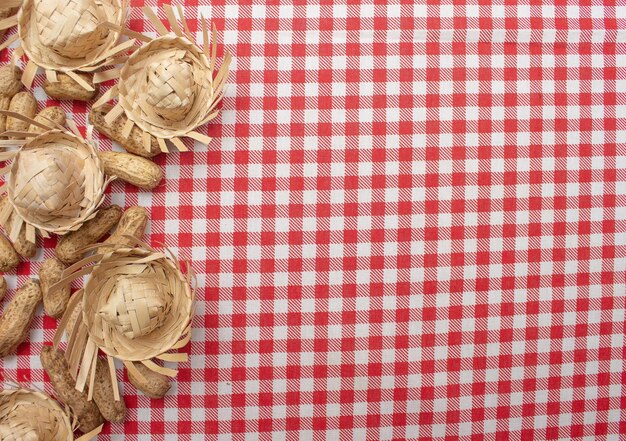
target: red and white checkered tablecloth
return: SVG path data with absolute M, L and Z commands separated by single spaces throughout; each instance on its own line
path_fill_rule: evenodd
M 129 411 L 127 423 L 108 426 L 99 439 L 124 440 L 464 440 L 625 439 L 626 431 L 625 369 L 626 253 L 626 7 L 623 0 L 543 2 L 539 0 L 394 2 L 390 3 L 235 2 L 186 0 L 185 13 L 194 32 L 199 13 L 215 22 L 235 60 L 221 116 L 207 128 L 214 140 L 208 148 L 158 158 L 168 178 L 152 195 L 115 182 L 109 191 L 112 204 L 147 206 L 152 217 L 147 240 L 169 245 L 182 257 L 193 258 L 200 285 L 190 362 L 183 365 L 170 394 L 162 401 L 136 394 L 125 376 L 123 386 Z M 52 391 L 39 362 L 40 346 L 51 342 L 56 321 L 40 314 L 18 356 L 1 361 L 2 374 Z M 53 255 L 53 240 L 47 240 L 36 262 L 22 264 L 10 287 L 37 273 L 42 257 Z M 156 35 L 138 7 L 145 2 L 134 0 L 131 27 Z M 62 103 L 81 126 L 85 124 L 85 105 Z

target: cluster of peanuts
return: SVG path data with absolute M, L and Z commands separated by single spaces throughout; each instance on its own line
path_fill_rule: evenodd
M 148 211 L 136 205 L 125 210 L 116 205 L 100 208 L 93 219 L 86 222 L 77 230 L 60 237 L 55 250 L 55 257 L 44 260 L 39 271 L 39 279 L 30 279 L 17 290 L 0 317 L 0 358 L 15 353 L 19 345 L 28 337 L 31 324 L 41 303 L 46 315 L 58 319 L 64 314 L 72 294 L 70 287 L 63 290 L 50 290 L 61 279 L 64 270 L 84 257 L 84 248 L 98 243 L 113 229 L 111 234 L 98 249 L 103 252 L 111 249 L 111 245 L 129 245 L 128 235 L 141 239 L 148 220 Z M 107 364 L 99 359 L 91 401 L 87 387 L 82 393 L 75 388 L 63 351 L 44 345 L 41 354 L 42 365 L 48 374 L 58 399 L 70 407 L 77 419 L 79 429 L 87 434 L 105 421 L 120 422 L 126 417 L 125 400 L 115 401 Z M 158 186 L 163 176 L 160 167 L 149 159 L 162 152 L 155 138 L 151 140 L 151 151 L 145 149 L 141 131 L 135 127 L 128 138 L 121 135 L 126 121 L 124 116 L 111 125 L 103 119 L 108 109 L 104 107 L 89 113 L 90 122 L 102 133 L 123 146 L 127 152 L 102 151 L 98 153 L 103 164 L 105 174 L 119 179 L 145 190 L 151 190 Z M 22 69 L 12 64 L 0 67 L 0 109 L 20 114 L 48 126 L 52 123 L 62 126 L 66 124 L 66 114 L 60 106 L 45 107 L 38 112 L 38 104 L 33 94 L 22 89 Z M 59 72 L 55 83 L 45 81 L 43 88 L 50 97 L 62 100 L 90 101 L 99 93 L 98 85 L 93 85 L 93 75 L 79 74 L 84 81 L 93 86 L 94 91 L 88 91 L 69 76 Z M 24 227 L 15 241 L 0 233 L 0 273 L 15 270 L 22 259 L 32 259 L 36 253 L 36 245 L 27 240 Z M 162 398 L 170 388 L 169 378 L 149 369 L 142 363 L 133 363 L 143 378 L 137 378 L 129 372 L 129 380 L 139 390 L 151 398 Z M 45 130 L 15 118 L 0 115 L 0 133 L 25 132 L 40 134 Z M 7 291 L 6 280 L 0 275 L 0 301 Z M 7 8 L 0 8 L 0 19 L 13 13 Z M 0 200 L 0 211 L 9 201 L 5 194 Z M 69 334 L 75 321 L 72 316 L 65 331 Z
M 22 85 L 21 80 L 22 72 L 20 68 L 14 65 L 0 66 L 0 110 L 5 110 L 19 114 L 49 126 L 53 123 L 62 127 L 66 122 L 66 115 L 62 108 L 57 106 L 46 107 L 37 113 L 38 104 L 33 94 L 27 91 L 22 91 Z M 98 153 L 102 162 L 105 174 L 117 178 L 142 189 L 151 190 L 158 186 L 163 177 L 161 168 L 148 158 L 130 153 L 107 151 L 102 151 Z M 20 256 L 26 259 L 34 257 L 36 250 L 35 244 L 26 241 L 24 225 L 18 239 L 12 242 L 6 237 L 0 234 L 0 271 L 5 272 L 13 270 L 19 265 Z M 13 117 L 0 115 L 0 133 L 30 132 L 38 134 L 42 133 L 44 129 Z M 95 112 L 91 111 L 94 116 L 92 121 L 103 125 L 103 133 L 122 131 L 117 122 L 113 128 L 107 125 L 103 118 L 98 119 Z M 68 77 L 72 83 L 64 83 L 67 89 L 63 92 L 70 95 L 82 88 Z M 0 208 L 8 202 L 6 195 L 0 199 Z M 59 243 L 64 242 L 65 236 Z
M 15 353 L 16 349 L 27 337 L 37 309 L 42 302 L 45 314 L 58 319 L 64 314 L 72 294 L 70 287 L 63 290 L 49 290 L 53 285 L 61 280 L 64 270 L 84 257 L 86 246 L 101 243 L 100 251 L 106 252 L 114 245 L 130 245 L 129 237 L 142 238 L 148 219 L 148 211 L 136 205 L 125 210 L 115 204 L 98 211 L 96 216 L 82 225 L 79 229 L 60 238 L 55 251 L 55 256 L 44 261 L 39 270 L 39 280 L 30 279 L 18 289 L 0 317 L 0 357 Z M 74 388 L 75 381 L 71 374 L 63 352 L 44 345 L 40 356 L 42 364 L 49 376 L 59 400 L 71 407 L 78 421 L 79 429 L 87 434 L 105 421 L 118 422 L 125 420 L 126 408 L 123 400 L 116 401 L 113 396 L 113 390 L 106 362 L 99 359 L 93 393 L 93 400 L 89 400 L 89 390 L 79 391 Z M 162 398 L 170 388 L 169 380 L 166 376 L 150 370 L 142 363 L 133 363 L 144 378 L 136 377 L 129 373 L 129 380 L 138 389 L 151 398 Z M 7 253 L 17 253 L 5 237 L 0 250 L 3 262 Z M 6 292 L 7 286 L 4 278 L 0 278 L 0 299 Z M 75 316 L 68 321 L 66 332 L 71 334 Z M 105 241 L 99 242 L 112 228 L 116 228 Z M 73 312 L 78 313 L 82 308 L 76 308 Z

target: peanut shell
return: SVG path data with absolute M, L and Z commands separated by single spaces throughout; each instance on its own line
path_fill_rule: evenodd
M 128 373 L 129 381 L 139 390 L 149 397 L 155 399 L 162 399 L 171 387 L 168 377 L 162 374 L 153 371 L 140 362 L 133 362 L 134 367 L 145 377 L 142 379 L 135 377 L 129 370 Z
M 0 67 L 0 95 L 4 95 L 11 98 L 19 92 L 22 88 L 22 84 L 21 80 L 22 74 L 22 70 L 17 66 L 12 64 L 8 64 Z
M 82 299 L 77 302 L 76 307 L 72 310 L 69 318 L 66 325 L 65 330 L 66 338 L 67 336 L 68 340 L 72 333 L 75 324 L 78 318 L 82 311 L 83 305 Z
M 116 205 L 114 205 L 100 209 L 95 216 L 95 217 L 86 222 L 77 230 L 69 233 L 61 237 L 58 242 L 56 248 L 56 255 L 59 260 L 65 264 L 70 265 L 77 262 L 83 257 L 84 253 L 83 249 L 87 246 L 94 244 L 99 240 L 114 226 L 119 222 L 122 214 L 122 208 Z
M 101 414 L 105 420 L 112 422 L 121 422 L 125 419 L 126 413 L 126 407 L 122 395 L 119 401 L 114 400 L 113 386 L 107 362 L 102 359 L 98 358 L 96 364 L 96 369 L 94 386 L 93 391 L 93 398 Z
M 153 189 L 159 184 L 163 177 L 161 169 L 159 166 L 149 159 L 127 153 L 106 151 L 98 153 L 103 163 L 105 174 L 119 178 L 142 189 L 149 190 Z
M 110 111 L 112 107 L 109 103 L 99 108 L 91 108 L 89 115 L 89 122 L 99 131 L 114 141 L 118 142 L 127 152 L 147 158 L 151 158 L 161 153 L 157 140 L 154 136 L 150 135 L 150 151 L 146 150 L 143 141 L 143 132 L 135 124 L 127 138 L 122 135 L 122 130 L 128 118 L 123 114 L 112 124 L 107 124 L 104 118 L 106 114 Z
M 35 315 L 37 307 L 42 300 L 42 292 L 39 283 L 35 280 L 31 279 L 24 284 L 15 294 L 13 298 L 4 311 L 0 320 L 0 357 L 4 357 L 15 352 L 19 344 L 25 340 L 29 333 L 31 323 Z
M 12 270 L 16 268 L 20 263 L 20 259 L 18 254 L 11 243 L 7 237 L 0 233 L 0 272 L 7 272 Z
M 44 261 L 40 268 L 39 275 L 43 294 L 44 312 L 49 316 L 55 318 L 60 318 L 65 312 L 71 293 L 71 288 L 69 285 L 50 293 L 50 287 L 62 279 L 62 273 L 66 267 L 61 261 L 56 258 L 51 258 Z
M 35 118 L 35 122 L 36 121 L 45 125 L 52 128 L 56 128 L 52 122 L 64 126 L 66 122 L 66 115 L 62 108 L 58 106 L 50 106 L 52 107 L 47 107 L 40 111 Z M 29 128 L 29 132 L 34 133 L 44 133 L 45 129 L 39 127 L 31 124 Z
M 51 82 L 46 79 L 43 85 L 45 92 L 51 97 L 63 100 L 68 100 L 91 101 L 99 92 L 99 86 L 93 84 L 93 74 L 89 73 L 77 73 L 82 79 L 94 87 L 94 91 L 89 91 L 84 88 L 68 75 L 61 72 L 57 72 L 57 82 Z
M 82 392 L 75 389 L 75 381 L 69 371 L 68 365 L 63 352 L 56 350 L 50 346 L 43 346 L 40 356 L 42 366 L 50 378 L 57 399 L 71 408 L 78 421 L 78 427 L 83 433 L 87 433 L 99 426 L 104 422 L 101 414 L 97 406 L 94 401 L 89 401 L 87 389 Z
M 13 247 L 18 254 L 24 258 L 28 259 L 34 257 L 37 250 L 36 243 L 29 242 L 26 237 L 26 225 L 27 224 L 23 223 L 20 230 L 18 237 L 14 241 L 8 240 L 12 242 Z M 9 203 L 8 197 L 4 195 L 0 197 L 0 213 L 3 210 L 5 205 Z M 14 215 L 12 213 L 8 220 L 7 225 L 12 225 Z
M 132 236 L 138 239 L 141 239 L 146 227 L 148 219 L 148 213 L 145 208 L 137 206 L 127 208 L 122 215 L 117 227 L 113 233 L 102 243 L 107 244 L 115 244 L 128 246 L 132 245 L 131 241 L 125 236 Z M 109 251 L 112 247 L 103 247 L 100 251 L 105 252 Z
M 20 92 L 12 97 L 9 107 L 9 111 L 14 112 L 29 118 L 34 118 L 37 110 L 37 101 L 31 92 L 23 91 L 25 92 Z M 6 120 L 6 131 L 12 131 L 24 132 L 28 131 L 29 123 L 9 116 Z

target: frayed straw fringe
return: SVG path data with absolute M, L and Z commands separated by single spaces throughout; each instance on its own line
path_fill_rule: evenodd
M 181 138 L 187 137 L 205 144 L 210 143 L 211 138 L 195 130 L 220 114 L 218 106 L 222 99 L 232 57 L 227 51 L 220 68 L 216 72 L 217 56 L 217 32 L 214 26 L 210 37 L 206 20 L 202 17 L 203 46 L 197 46 L 182 13 L 182 7 L 177 8 L 182 27 L 178 23 L 174 8 L 170 5 L 162 5 L 172 31 L 168 31 L 165 25 L 150 8 L 144 8 L 144 13 L 156 28 L 159 36 L 153 39 L 112 23 L 106 24 L 110 29 L 146 43 L 133 52 L 121 69 L 97 73 L 94 78 L 95 84 L 117 78 L 119 82 L 104 94 L 92 107 L 98 108 L 113 100 L 118 101 L 107 114 L 104 120 L 111 125 L 124 113 L 128 119 L 122 134 L 128 136 L 135 125 L 143 131 L 147 140 L 152 136 L 156 137 L 162 151 L 167 152 L 166 139 L 180 151 L 188 150 Z M 150 149 L 150 143 L 146 141 L 146 148 Z

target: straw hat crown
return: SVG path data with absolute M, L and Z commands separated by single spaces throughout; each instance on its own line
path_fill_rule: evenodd
M 174 121 L 178 121 L 184 118 L 189 111 L 194 102 L 195 96 L 195 92 L 194 67 L 186 60 L 167 59 L 161 62 L 153 62 L 148 66 L 147 85 L 147 100 L 148 104 L 155 107 L 156 113 L 163 117 Z
M 163 324 L 165 315 L 169 312 L 171 301 L 165 293 L 163 284 L 153 277 L 139 276 L 125 276 L 118 279 L 112 292 L 107 301 L 98 312 L 104 320 L 116 328 L 118 332 L 123 333 L 127 338 L 132 339 L 149 334 Z
M 73 218 L 79 215 L 83 205 L 85 176 L 84 171 L 84 158 L 74 149 L 68 149 L 58 145 L 53 145 L 37 149 L 24 151 L 15 171 L 15 188 L 13 192 L 13 199 L 16 206 L 28 211 L 35 216 Z
M 100 3 L 93 0 L 46 0 L 35 3 L 34 14 L 37 28 L 41 36 L 41 42 L 43 46 L 52 50 L 62 56 L 70 58 L 79 58 L 90 52 L 105 42 L 109 31 L 102 25 L 107 19 Z

